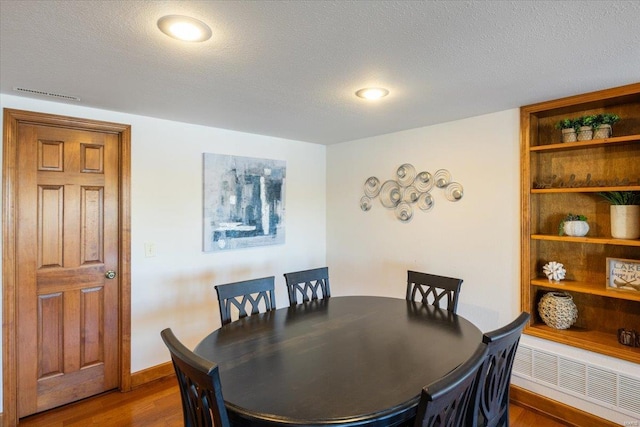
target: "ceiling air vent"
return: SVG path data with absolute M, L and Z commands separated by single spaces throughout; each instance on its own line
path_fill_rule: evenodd
M 80 98 L 74 96 L 58 94 L 49 92 L 30 89 L 15 87 L 14 90 L 18 92 L 28 93 L 34 95 L 51 97 L 59 99 L 69 100 L 76 101 L 80 101 Z

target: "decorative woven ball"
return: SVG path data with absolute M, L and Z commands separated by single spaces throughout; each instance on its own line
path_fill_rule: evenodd
M 538 304 L 538 310 L 541 317 L 545 324 L 556 329 L 567 329 L 576 322 L 578 315 L 577 308 L 570 294 L 563 292 L 547 292 L 540 300 Z

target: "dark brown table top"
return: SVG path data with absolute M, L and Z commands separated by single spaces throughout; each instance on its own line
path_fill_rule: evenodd
M 267 426 L 271 425 L 312 426 L 340 425 L 347 426 L 393 426 L 414 416 L 422 387 L 442 377 L 469 358 L 482 340 L 482 331 L 462 317 L 433 307 L 394 298 L 363 296 L 331 297 L 331 298 L 252 316 L 231 323 L 211 333 L 195 349 L 196 353 L 219 364 L 224 399 L 231 421 L 236 425 Z

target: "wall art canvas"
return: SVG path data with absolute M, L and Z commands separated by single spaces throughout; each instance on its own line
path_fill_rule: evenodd
M 204 187 L 204 203 L 203 251 L 211 252 L 278 244 L 283 244 L 285 240 L 285 199 L 286 161 L 204 153 L 203 177 Z

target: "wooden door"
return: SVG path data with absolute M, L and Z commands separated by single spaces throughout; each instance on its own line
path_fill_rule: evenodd
M 16 292 L 17 408 L 19 418 L 115 388 L 119 386 L 119 336 L 118 332 L 119 296 L 118 278 L 105 278 L 108 271 L 118 272 L 119 137 L 117 133 L 102 132 L 20 122 L 17 129 Z

